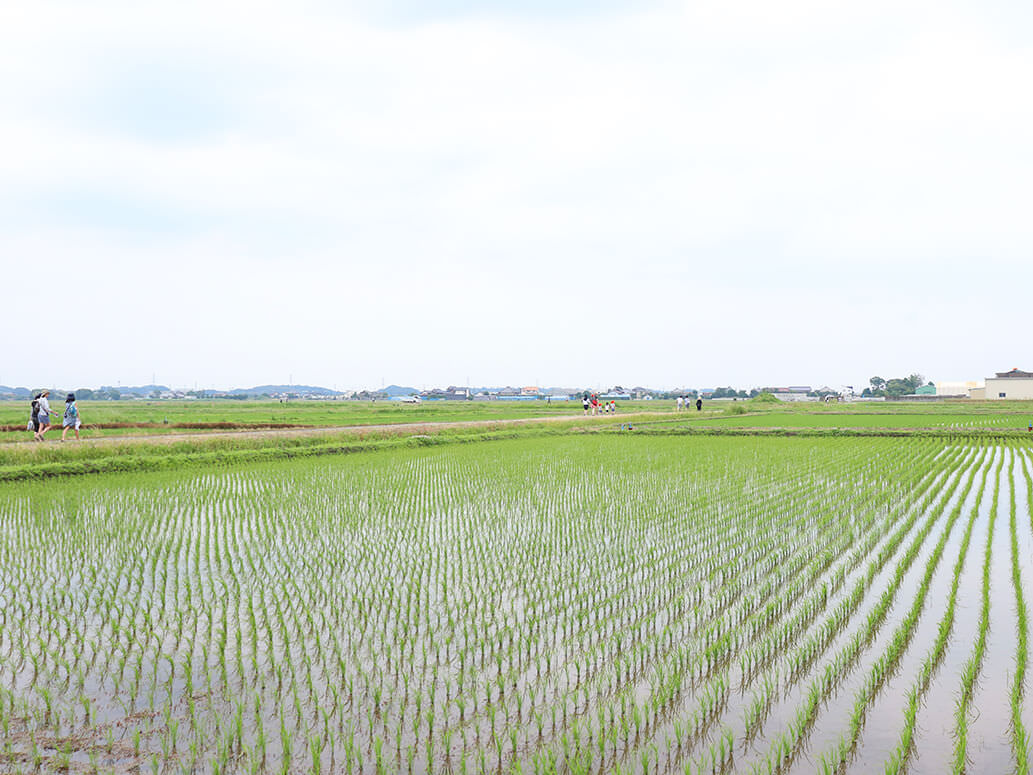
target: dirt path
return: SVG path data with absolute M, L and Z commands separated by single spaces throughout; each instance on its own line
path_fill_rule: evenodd
M 470 429 L 543 423 L 582 421 L 587 425 L 604 421 L 615 422 L 633 422 L 648 418 L 667 417 L 675 412 L 637 412 L 624 414 L 590 416 L 570 415 L 486 420 L 450 421 L 299 428 L 157 434 L 143 434 L 101 437 L 83 440 L 74 443 L 90 446 L 105 446 L 131 444 L 171 445 L 180 442 L 197 442 L 208 440 L 282 438 L 306 437 L 336 434 L 362 436 L 375 433 L 384 433 L 395 435 L 427 434 L 455 429 Z M 36 444 L 29 438 L 27 441 L 7 442 L 13 444 Z M 50 444 L 60 437 L 51 435 L 45 444 Z

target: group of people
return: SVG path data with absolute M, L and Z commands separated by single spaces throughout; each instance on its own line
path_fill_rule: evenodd
M 597 395 L 593 393 L 590 397 L 587 393 L 583 395 L 582 402 L 585 416 L 603 414 L 615 414 L 617 410 L 616 402 L 613 400 L 600 403 Z
M 32 399 L 30 418 L 27 429 L 33 432 L 35 441 L 44 441 L 46 432 L 52 427 L 51 417 L 57 413 L 51 409 L 49 402 L 50 390 L 43 390 Z M 65 441 L 68 431 L 73 429 L 76 440 L 80 438 L 79 432 L 82 423 L 74 393 L 68 393 L 65 402 L 65 407 L 62 419 L 62 432 L 61 441 Z
M 682 411 L 688 409 L 690 403 L 690 399 L 679 395 L 676 399 L 676 411 Z M 701 398 L 697 397 L 695 404 L 697 411 L 701 411 L 703 402 Z

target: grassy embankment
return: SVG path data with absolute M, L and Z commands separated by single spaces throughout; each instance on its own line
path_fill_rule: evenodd
M 440 422 L 461 422 L 524 419 L 544 417 L 583 416 L 578 402 L 517 401 L 503 402 L 442 401 L 411 405 L 397 402 L 317 401 L 220 401 L 80 401 L 79 406 L 88 437 L 160 434 L 206 431 L 304 427 L 335 427 Z M 0 401 L 0 441 L 15 441 L 30 438 L 25 430 L 29 409 L 26 401 Z M 671 409 L 671 402 L 631 401 L 619 405 L 620 414 Z M 63 411 L 64 405 L 56 398 L 51 405 L 59 412 Z
M 1021 402 L 961 402 L 816 405 L 760 401 L 706 402 L 703 412 L 673 413 L 668 401 L 625 402 L 616 416 L 584 418 L 579 407 L 567 402 L 500 403 L 442 402 L 417 406 L 347 402 L 83 402 L 82 412 L 87 421 L 114 426 L 83 433 L 96 444 L 55 443 L 61 431 L 56 428 L 47 444 L 0 443 L 0 481 L 105 472 L 155 470 L 190 465 L 223 465 L 393 448 L 577 433 L 625 432 L 626 423 L 633 420 L 636 434 L 679 435 L 907 436 L 997 438 L 1024 436 L 1033 408 Z M 24 409 L 20 403 L 0 403 L 0 426 L 14 421 Z M 267 428 L 296 428 L 300 432 L 236 433 L 207 436 L 197 429 L 243 431 Z M 0 441 L 25 441 L 31 437 L 25 431 L 0 433 Z M 190 434 L 183 438 L 156 439 L 153 434 L 175 434 Z M 305 429 L 332 429 L 317 434 Z M 448 424 L 475 422 L 476 426 Z

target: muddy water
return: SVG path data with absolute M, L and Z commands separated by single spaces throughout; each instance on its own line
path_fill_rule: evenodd
M 948 516 L 957 505 L 967 483 L 976 473 L 975 467 L 971 467 L 960 473 L 961 481 L 942 508 L 940 517 L 936 525 L 926 538 L 912 564 L 903 577 L 888 611 L 873 640 L 862 652 L 846 678 L 841 681 L 835 694 L 825 702 L 813 727 L 807 749 L 814 758 L 834 747 L 849 731 L 849 718 L 859 691 L 869 675 L 872 665 L 880 659 L 890 642 L 898 622 L 904 618 L 912 606 L 934 550 L 946 530 Z M 869 748 L 869 757 L 890 749 L 895 742 L 897 727 L 892 723 L 887 724 L 884 717 L 869 714 L 869 718 L 877 718 L 878 722 L 865 728 L 863 737 L 872 738 Z M 911 678 L 908 674 L 897 672 L 890 681 L 889 687 L 891 694 L 904 691 Z M 950 572 L 943 570 L 946 555 L 941 557 L 933 580 L 941 579 Z M 814 765 L 801 757 L 795 771 L 811 772 Z M 938 603 L 945 600 L 947 587 L 943 586 L 940 598 L 930 598 Z M 950 536 L 959 535 L 959 519 L 954 525 Z M 894 710 L 892 703 L 886 710 L 892 714 Z M 881 593 L 871 594 L 877 600 Z M 941 509 L 938 503 L 933 509 Z
M 968 733 L 968 752 L 972 773 L 1010 772 L 1014 759 L 1011 748 L 1009 694 L 1014 674 L 1017 639 L 1016 630 L 1017 625 L 1014 586 L 1012 581 L 1009 513 L 1010 493 L 1009 463 L 1014 459 L 1014 452 L 1008 449 L 1001 475 L 998 511 L 992 538 L 992 559 L 990 567 L 990 622 L 983 661 L 971 700 Z
M 960 684 L 961 671 L 970 654 L 977 637 L 981 603 L 982 571 L 992 499 L 993 476 L 989 476 L 974 525 L 968 554 L 960 575 L 954 627 L 936 677 L 928 689 L 917 713 L 914 740 L 914 751 L 907 771 L 913 775 L 931 775 L 949 772 L 953 754 L 955 722 L 954 715 Z
M 909 692 L 914 685 L 919 671 L 935 645 L 941 619 L 946 610 L 953 581 L 953 571 L 960 553 L 963 537 L 978 496 L 979 488 L 989 461 L 985 461 L 979 470 L 974 472 L 973 485 L 962 505 L 958 519 L 946 544 L 938 567 L 931 581 L 923 611 L 916 624 L 916 629 L 898 667 L 873 702 L 868 712 L 866 725 L 848 770 L 860 774 L 882 770 L 898 743 L 904 724 Z

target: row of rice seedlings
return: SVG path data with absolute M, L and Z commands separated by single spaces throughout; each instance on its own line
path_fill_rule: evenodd
M 920 507 L 912 511 L 904 529 L 898 529 L 895 534 L 884 528 L 897 522 L 898 512 L 891 512 L 882 531 L 870 534 L 863 542 L 861 534 L 852 536 L 855 545 L 848 565 L 835 575 L 835 582 L 829 591 L 821 590 L 821 599 L 827 603 L 841 589 L 849 574 L 853 574 L 862 561 L 870 557 L 880 541 L 889 536 L 882 549 L 875 556 L 883 561 L 889 558 L 937 491 L 930 489 L 938 479 L 938 471 L 932 469 L 918 490 L 919 495 L 925 493 L 926 499 Z M 760 670 L 768 667 L 773 659 L 781 654 L 787 646 L 794 642 L 800 633 L 813 623 L 814 617 L 806 614 L 820 610 L 816 606 L 805 604 L 797 618 L 786 625 L 779 638 L 772 643 L 762 643 L 760 651 L 754 650 L 748 657 L 751 674 L 757 674 Z M 794 674 L 802 672 L 821 651 L 820 645 L 823 639 L 813 641 L 812 648 L 802 652 L 792 661 Z M 853 592 L 848 598 L 852 603 L 860 603 L 864 591 L 884 563 L 869 566 L 864 585 L 855 585 Z M 841 603 L 843 614 L 837 618 L 841 620 L 853 611 Z M 827 627 L 823 631 L 830 639 L 837 630 Z M 898 505 L 901 511 L 906 502 L 902 502 Z
M 990 621 L 990 573 L 992 557 L 992 539 L 997 516 L 1000 486 L 999 473 L 1003 460 L 1002 456 L 996 472 L 989 517 L 982 575 L 981 603 L 978 635 L 973 651 L 962 672 L 961 690 L 955 710 L 955 741 L 952 771 L 957 775 L 965 771 L 967 760 L 967 736 L 968 716 L 974 684 L 981 669 Z
M 683 750 L 682 749 L 681 745 L 679 745 L 679 751 Z M 676 757 L 676 761 L 677 763 L 677 759 Z M 680 739 L 680 736 L 679 737 Z
M 904 710 L 904 725 L 897 745 L 890 755 L 885 768 L 887 775 L 899 773 L 904 770 L 913 749 L 915 726 L 919 703 L 929 687 L 946 650 L 953 629 L 957 599 L 962 570 L 967 556 L 972 534 L 982 501 L 990 469 L 987 465 L 983 470 L 981 479 L 960 546 L 953 570 L 951 586 L 945 611 L 938 624 L 936 641 L 920 668 L 917 678 L 907 694 L 907 704 Z
M 679 752 L 683 750 L 682 745 L 682 737 L 679 733 L 679 735 L 677 735 L 679 743 L 678 748 Z M 679 725 L 677 721 L 676 722 L 676 730 L 678 725 Z M 677 757 L 675 761 L 677 762 Z M 669 762 L 669 758 L 668 756 L 668 760 Z
M 964 504 L 976 478 L 977 470 L 973 468 L 955 507 L 950 514 L 940 538 L 928 561 L 911 606 L 894 631 L 884 652 L 874 663 L 856 695 L 849 721 L 847 733 L 834 748 L 829 757 L 831 761 L 846 762 L 856 747 L 861 733 L 867 708 L 887 679 L 894 671 L 911 641 L 918 619 L 922 612 L 930 584 L 954 527 L 962 512 Z M 956 565 L 955 570 L 960 573 L 960 565 Z M 1003 457 L 998 464 L 999 472 Z M 984 468 L 984 482 L 986 473 Z
M 825 662 L 823 670 L 808 683 L 792 720 L 772 743 L 763 758 L 751 765 L 754 772 L 772 771 L 779 772 L 791 764 L 808 735 L 821 704 L 836 688 L 881 627 L 905 575 L 918 555 L 926 539 L 939 521 L 945 507 L 961 480 L 960 476 L 954 478 L 948 488 L 926 514 L 926 518 L 920 530 L 913 538 L 894 568 L 894 573 L 888 584 L 860 627 L 852 633 L 844 646 L 829 660 Z
M 780 693 L 788 691 L 804 673 L 827 649 L 853 616 L 868 593 L 874 579 L 916 527 L 920 514 L 926 517 L 913 541 L 911 551 L 915 552 L 935 523 L 936 515 L 929 512 L 932 501 L 944 494 L 928 487 L 938 478 L 932 471 L 924 482 L 927 488 L 920 491 L 923 495 L 917 508 L 908 508 L 906 501 L 900 504 L 897 514 L 904 513 L 908 515 L 868 564 L 865 573 L 856 580 L 851 590 L 816 629 L 783 659 L 783 663 L 792 666 L 791 674 L 773 673 L 775 686 Z M 754 709 L 746 729 L 746 740 L 756 736 L 771 710 L 770 693 L 766 688 L 755 694 L 749 708 Z M 833 668 L 827 664 L 823 671 L 815 676 L 807 693 L 813 695 L 816 687 L 831 682 L 834 676 Z M 951 466 L 956 457 L 941 459 Z M 781 747 L 785 748 L 785 740 L 779 738 Z
M 1029 734 L 1022 719 L 1022 707 L 1028 656 L 1028 612 L 1025 601 L 1020 568 L 1014 472 L 1015 460 L 1013 456 L 1009 469 L 1009 479 L 1012 483 L 1009 506 L 1009 521 L 1012 579 L 1016 602 L 1018 640 L 1016 654 L 1016 664 L 1010 696 L 1011 714 L 1011 733 L 1012 745 L 1016 761 L 1016 772 L 1022 775 L 1029 775 Z M 1027 504 L 1033 504 L 1033 479 L 1030 475 L 1025 456 L 1022 457 L 1022 469 L 1026 486 Z M 1029 509 L 1029 516 L 1033 530 L 1033 509 Z
M 718 642 L 719 644 L 721 641 L 721 639 L 719 639 Z M 669 696 L 669 691 L 667 695 L 664 696 Z M 637 728 L 637 724 L 636 722 L 636 726 Z M 702 715 L 706 715 L 706 712 L 705 714 Z M 710 647 L 713 648 L 713 647 L 714 646 Z M 716 645 L 718 644 L 713 644 Z M 647 722 L 648 724 L 648 719 Z M 661 693 L 662 695 L 662 692 Z M 662 703 L 661 704 L 662 706 Z

